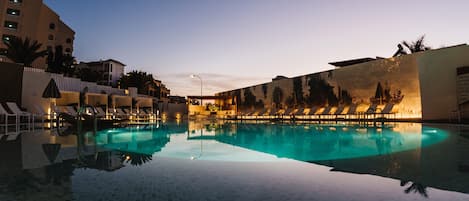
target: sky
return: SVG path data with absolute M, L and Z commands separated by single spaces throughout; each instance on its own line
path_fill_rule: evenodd
M 274 76 L 281 75 L 292 77 L 332 69 L 330 62 L 366 57 L 391 57 L 397 49 L 397 44 L 405 40 L 410 42 L 425 34 L 426 44 L 433 48 L 437 48 L 469 42 L 468 12 L 469 0 L 448 0 L 444 1 L 424 0 L 396 0 L 392 1 L 378 0 L 249 0 L 127 0 L 43 0 L 46 4 L 59 14 L 62 20 L 75 30 L 74 55 L 78 61 L 88 61 L 113 58 L 127 64 L 126 71 L 139 70 L 151 73 L 171 90 L 171 95 L 200 95 L 200 80 L 190 78 L 190 74 L 197 74 L 203 79 L 203 95 L 211 95 L 215 93 L 271 81 Z

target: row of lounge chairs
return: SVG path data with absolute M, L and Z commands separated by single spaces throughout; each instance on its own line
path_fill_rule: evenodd
M 389 118 L 394 118 L 395 114 L 394 110 L 396 105 L 393 103 L 387 103 L 380 109 L 378 104 L 373 104 L 368 107 L 365 111 L 358 111 L 358 105 L 354 104 L 349 106 L 344 105 L 336 107 L 330 106 L 322 107 L 300 108 L 289 108 L 280 110 L 278 109 L 269 109 L 254 110 L 245 112 L 241 112 L 235 117 L 238 119 L 289 119 L 294 120 L 298 119 L 313 120 L 341 120 L 348 119 L 352 120 L 357 119 L 366 119 Z
M 114 109 L 110 108 L 106 110 L 102 107 L 93 107 L 89 106 L 84 108 L 83 112 L 87 115 L 93 116 L 99 119 L 109 119 L 128 120 L 143 121 L 152 120 L 156 119 L 156 114 L 151 112 L 149 109 L 145 108 L 135 109 L 131 111 L 127 108 L 116 108 Z M 55 108 L 54 107 L 55 113 L 64 113 L 74 117 L 78 116 L 78 111 L 72 106 L 59 106 Z
M 0 134 L 0 139 L 4 135 L 8 135 L 8 139 L 12 139 L 16 138 L 18 134 L 22 131 L 30 131 L 35 128 L 34 126 L 38 119 L 40 122 L 42 117 L 36 114 L 24 111 L 14 102 L 6 102 L 4 108 L 4 104 L 0 104 L 0 130 L 2 131 Z
M 43 128 L 47 125 L 44 123 L 49 123 L 53 126 L 55 121 L 52 120 L 57 119 L 59 114 L 64 113 L 71 117 L 78 117 L 78 112 L 76 108 L 72 106 L 58 106 L 53 109 L 53 115 L 51 115 L 40 106 L 36 105 L 34 108 L 35 112 L 27 112 L 19 107 L 15 102 L 8 102 L 4 104 L 0 104 L 0 139 L 5 135 L 17 135 L 23 131 L 30 131 L 39 128 Z M 112 120 L 116 119 L 120 120 L 143 121 L 151 121 L 156 120 L 156 114 L 151 112 L 148 108 L 141 108 L 132 110 L 132 111 L 127 108 L 105 109 L 101 107 L 86 107 L 85 114 L 101 119 L 107 119 Z

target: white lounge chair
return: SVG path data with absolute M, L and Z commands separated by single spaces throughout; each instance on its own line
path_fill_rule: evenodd
M 11 112 L 17 116 L 17 125 L 20 130 L 21 130 L 22 126 L 26 126 L 26 129 L 29 131 L 31 127 L 31 123 L 33 118 L 33 114 L 28 112 L 22 111 L 15 102 L 8 102 L 6 103 Z
M 4 127 L 4 133 L 8 135 L 8 134 L 13 133 L 18 133 L 19 131 L 17 122 L 18 122 L 17 118 L 18 119 L 17 115 L 8 113 L 3 107 L 0 103 L 0 115 L 1 127 Z M 15 127 L 15 131 L 10 133 L 9 128 L 13 126 Z M 14 121 L 11 121 L 11 119 L 14 119 Z

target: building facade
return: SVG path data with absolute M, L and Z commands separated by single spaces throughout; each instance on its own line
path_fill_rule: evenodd
M 36 40 L 42 45 L 41 50 L 54 50 L 56 46 L 62 46 L 63 48 L 64 54 L 73 54 L 73 45 L 75 32 L 61 20 L 59 15 L 52 10 L 40 0 L 2 0 L 0 3 L 0 36 L 2 37 L 2 41 L 0 44 L 0 49 L 5 47 L 3 41 L 7 41 L 14 37 L 29 38 L 32 40 Z M 44 69 L 46 68 L 46 58 L 44 57 L 36 60 L 32 65 L 32 67 Z M 8 62 L 8 59 L 4 57 L 0 57 L 1 60 Z
M 82 62 L 76 67 L 79 68 L 88 68 L 93 71 L 96 71 L 100 75 L 98 81 L 97 79 L 97 83 L 101 85 L 105 85 L 109 86 L 116 87 L 118 86 L 118 82 L 123 75 L 124 73 L 125 67 L 126 65 L 119 61 L 113 59 L 109 59 L 107 60 L 96 61 L 88 62 Z
M 393 111 L 397 118 L 407 118 L 420 119 L 428 121 L 436 120 L 441 121 L 447 121 L 451 119 L 469 119 L 469 46 L 465 44 L 456 46 L 432 50 L 388 58 L 379 58 L 373 59 L 369 58 L 330 63 L 336 67 L 332 70 L 289 78 L 281 76 L 277 77 L 270 82 L 248 87 L 218 93 L 217 96 L 226 97 L 234 97 L 223 101 L 224 104 L 234 104 L 238 106 L 238 111 L 251 110 L 258 108 L 275 108 L 279 109 L 292 108 L 307 108 L 333 106 L 343 106 L 358 105 L 357 112 L 364 112 L 372 105 L 377 104 L 379 109 L 383 109 L 387 103 L 395 105 Z

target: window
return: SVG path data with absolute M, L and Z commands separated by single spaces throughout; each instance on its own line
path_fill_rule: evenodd
M 48 40 L 54 40 L 54 36 L 51 34 L 49 35 L 48 36 Z
M 109 75 L 109 80 L 112 80 L 112 75 L 113 74 Z
M 112 72 L 112 68 L 113 66 L 114 65 L 110 64 L 110 71 L 108 72 Z
M 10 35 L 6 35 L 6 34 L 2 36 L 2 40 L 5 41 L 9 41 L 16 36 Z
M 68 44 L 72 43 L 72 39 L 68 38 L 66 40 L 67 45 Z
M 71 49 L 70 48 L 66 48 L 65 51 L 65 52 L 70 53 L 71 51 Z
M 18 23 L 16 22 L 9 21 L 5 21 L 4 26 L 5 27 L 11 29 L 15 29 L 15 31 L 18 27 Z
M 9 0 L 10 3 L 19 4 L 23 3 L 22 2 L 22 0 Z
M 14 9 L 12 9 L 8 8 L 7 10 L 7 14 L 14 16 L 19 16 L 20 14 L 20 10 Z
M 55 28 L 55 24 L 54 23 L 50 23 L 49 25 L 49 29 L 54 30 Z

